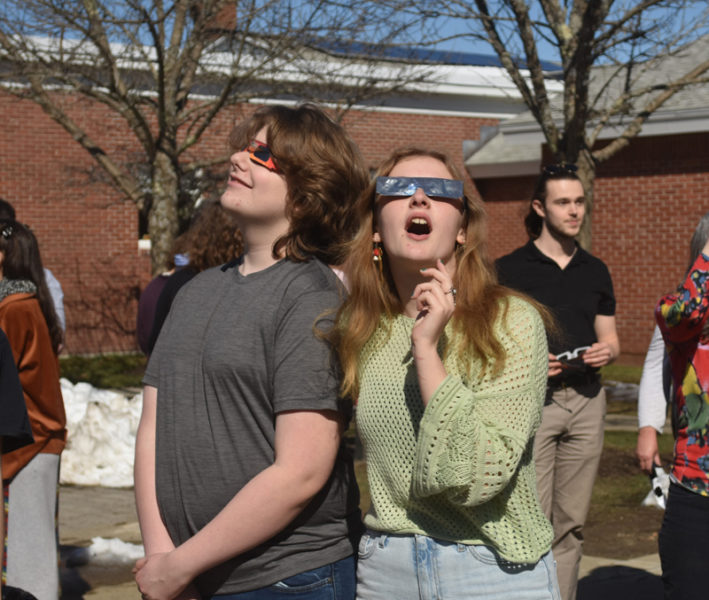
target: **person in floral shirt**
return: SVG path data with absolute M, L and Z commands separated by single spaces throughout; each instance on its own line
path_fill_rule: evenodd
M 668 502 L 659 538 L 659 546 L 666 599 L 684 599 L 706 597 L 705 575 L 709 553 L 709 395 L 709 260 L 709 212 L 699 222 L 692 239 L 690 253 L 691 257 L 685 280 L 674 293 L 663 296 L 656 308 L 656 317 L 670 357 L 674 390 L 672 410 L 675 445 Z

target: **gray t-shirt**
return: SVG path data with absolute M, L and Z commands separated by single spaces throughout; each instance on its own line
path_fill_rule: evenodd
M 156 447 L 156 484 L 158 503 L 165 524 L 175 544 L 184 542 L 208 523 L 249 480 L 274 462 L 275 414 L 291 410 L 339 410 L 349 419 L 349 403 L 339 399 L 339 371 L 330 346 L 314 334 L 313 327 L 328 329 L 344 292 L 332 270 L 315 259 L 302 264 L 283 260 L 264 270 L 243 277 L 234 266 L 211 269 L 200 274 L 181 290 L 164 325 L 146 371 L 144 383 L 158 388 Z M 351 556 L 360 529 L 357 490 L 350 454 L 342 447 L 329 482 L 288 528 L 262 545 L 200 576 L 196 582 L 203 597 L 262 588 L 289 576 Z

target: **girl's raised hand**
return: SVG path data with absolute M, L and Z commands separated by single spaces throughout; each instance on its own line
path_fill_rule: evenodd
M 414 353 L 436 351 L 438 341 L 455 308 L 455 296 L 456 292 L 451 278 L 442 261 L 438 259 L 435 267 L 427 268 L 420 270 L 425 277 L 431 277 L 430 281 L 418 284 L 414 290 L 412 297 L 416 302 L 416 307 L 418 314 L 412 333 L 412 340 Z

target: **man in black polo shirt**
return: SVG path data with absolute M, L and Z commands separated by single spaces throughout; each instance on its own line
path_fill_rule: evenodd
M 585 194 L 574 165 L 563 164 L 546 167 L 539 178 L 525 223 L 530 239 L 526 245 L 499 259 L 496 264 L 501 283 L 527 294 L 546 306 L 557 320 L 560 332 L 549 339 L 549 374 L 547 400 L 541 425 L 535 437 L 535 459 L 539 493 L 542 507 L 554 526 L 555 539 L 552 546 L 563 600 L 575 600 L 579 565 L 582 553 L 583 531 L 603 443 L 605 396 L 597 369 L 611 362 L 618 356 L 620 348 L 615 323 L 615 302 L 610 274 L 604 263 L 579 247 L 575 240 L 585 215 Z

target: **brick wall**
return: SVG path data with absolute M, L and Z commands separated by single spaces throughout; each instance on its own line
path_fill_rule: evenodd
M 13 203 L 19 219 L 32 227 L 39 240 L 44 262 L 63 285 L 68 326 L 66 344 L 69 353 L 80 353 L 135 349 L 134 331 L 137 302 L 140 291 L 151 277 L 149 253 L 138 251 L 138 211 L 132 203 L 126 200 L 106 181 L 106 177 L 84 150 L 34 103 L 20 100 L 0 91 L 0 111 L 4 121 L 0 136 L 0 196 Z M 368 165 L 374 167 L 391 149 L 404 145 L 422 145 L 448 152 L 462 169 L 462 140 L 478 138 L 480 125 L 495 124 L 494 120 L 367 111 L 349 113 L 343 123 L 361 148 Z M 136 162 L 136 140 L 120 119 L 102 106 L 68 95 L 63 100 L 70 114 L 99 145 L 131 162 Z M 254 106 L 243 106 L 224 111 L 201 142 L 190 151 L 193 157 L 217 156 L 226 149 L 227 136 L 233 125 L 253 110 Z
M 386 157 L 391 150 L 404 146 L 415 146 L 442 151 L 451 156 L 463 173 L 462 141 L 480 139 L 480 126 L 497 124 L 496 120 L 488 119 L 457 117 L 448 117 L 420 114 L 401 114 L 388 112 L 360 111 L 353 111 L 344 118 L 343 124 L 359 146 L 369 166 L 374 167 Z
M 0 196 L 14 204 L 18 219 L 32 227 L 39 239 L 44 265 L 51 269 L 63 287 L 67 325 L 66 348 L 71 353 L 132 350 L 137 347 L 134 339 L 137 302 L 141 290 L 150 278 L 150 252 L 138 250 L 139 224 L 137 208 L 110 185 L 105 174 L 82 148 L 35 104 L 0 92 L 0 109 L 4 122 L 0 134 Z M 68 113 L 109 155 L 117 156 L 141 169 L 136 139 L 120 118 L 101 105 L 71 96 L 62 96 L 62 102 Z M 226 135 L 241 112 L 234 110 L 215 123 L 214 129 L 221 134 L 209 136 L 192 151 L 192 155 L 215 156 L 225 151 Z
M 107 182 L 86 152 L 35 105 L 0 92 L 0 112 L 4 120 L 0 135 L 0 195 L 15 204 L 19 219 L 31 225 L 40 240 L 43 258 L 63 285 L 68 322 L 67 349 L 74 353 L 134 349 L 135 311 L 140 290 L 150 278 L 149 254 L 138 250 L 138 211 L 132 203 L 125 201 Z M 709 165 L 709 133 L 638 139 L 599 169 L 596 183 L 593 234 L 594 252 L 607 263 L 614 279 L 618 304 L 618 322 L 624 354 L 643 355 L 653 327 L 652 309 L 659 296 L 675 287 L 685 267 L 689 237 L 699 217 L 709 208 Z M 360 147 L 370 168 L 375 166 L 391 149 L 405 145 L 418 145 L 445 151 L 462 167 L 462 140 L 479 138 L 480 126 L 494 124 L 495 120 L 355 110 L 346 116 L 343 123 Z M 527 241 L 522 221 L 534 181 L 533 177 L 477 180 L 476 187 L 488 204 L 490 253 L 497 258 Z M 129 160 L 135 160 L 136 141 L 120 120 L 103 107 L 70 97 L 70 113 L 102 145 Z M 215 156 L 225 150 L 228 131 L 254 107 L 244 105 L 224 112 L 198 146 L 191 151 L 193 156 Z
M 593 216 L 593 252 L 607 264 L 613 278 L 617 300 L 617 318 L 623 354 L 638 361 L 645 352 L 654 326 L 653 309 L 658 298 L 676 287 L 686 267 L 690 237 L 701 215 L 709 209 L 709 134 L 699 133 L 636 139 L 627 148 L 599 168 L 595 186 L 595 206 Z M 487 205 L 490 221 L 490 246 L 493 257 L 502 256 L 527 241 L 522 221 L 527 209 L 535 178 L 516 178 L 478 181 L 477 186 Z
M 93 352 L 106 345 L 121 351 L 132 347 L 123 330 L 131 327 L 130 316 L 134 309 L 139 286 L 139 274 L 144 272 L 147 264 L 137 251 L 137 212 L 132 204 L 125 202 L 107 185 L 97 180 L 94 166 L 88 154 L 34 104 L 0 93 L 0 112 L 3 116 L 3 126 L 0 132 L 0 195 L 14 205 L 19 219 L 32 227 L 39 239 L 44 265 L 51 269 L 63 286 L 68 324 L 67 347 Z M 75 101 L 70 113 L 83 125 L 90 121 L 96 124 L 92 132 L 101 141 L 113 138 L 112 149 L 132 145 L 132 141 L 108 115 L 85 102 Z

